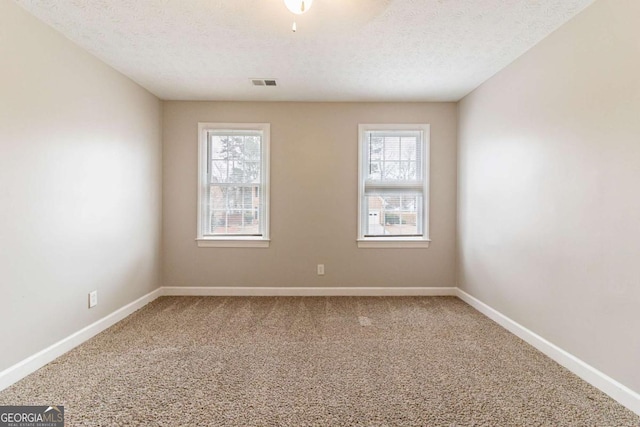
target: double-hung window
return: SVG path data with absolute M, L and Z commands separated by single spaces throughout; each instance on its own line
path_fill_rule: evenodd
M 428 247 L 429 243 L 428 225 L 429 187 L 429 166 L 430 128 L 429 124 L 413 125 L 363 124 L 359 125 L 359 191 L 358 246 L 362 248 Z
M 197 240 L 200 247 L 268 247 L 269 241 L 269 151 L 270 125 L 266 123 L 253 124 L 235 123 L 199 123 L 199 199 Z

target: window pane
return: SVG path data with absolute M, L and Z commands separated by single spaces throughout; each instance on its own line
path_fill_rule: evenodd
M 368 179 L 377 180 L 383 179 L 382 178 L 382 162 L 379 161 L 369 162 L 369 174 Z
M 401 140 L 401 160 L 416 160 L 417 156 L 417 139 L 414 137 L 402 137 Z
M 381 137 L 376 137 L 372 136 L 369 141 L 369 159 L 373 161 L 378 160 L 382 160 L 383 148 L 383 143 L 384 139 Z
M 400 172 L 400 162 L 384 162 L 383 180 L 388 180 L 392 181 L 397 180 L 402 180 L 403 178 Z
M 384 137 L 384 161 L 393 160 L 399 160 L 400 152 L 400 137 Z
M 368 167 L 368 180 L 398 181 L 415 180 L 421 179 L 421 171 L 419 167 L 420 145 L 420 138 L 415 135 L 404 135 L 394 136 L 392 131 L 379 132 L 369 132 L 367 141 Z
M 422 217 L 422 197 L 414 195 L 399 195 L 371 195 L 366 197 L 367 215 L 367 223 L 365 235 L 372 236 L 398 236 L 419 235 L 421 232 L 419 225 Z
M 257 135 L 242 135 L 231 134 L 227 135 L 211 135 L 209 154 L 211 161 L 210 179 L 212 183 L 260 183 L 261 171 L 261 137 Z
M 213 160 L 211 164 L 210 183 L 217 183 L 228 182 L 228 172 L 229 166 L 227 160 Z
M 243 164 L 243 182 L 252 183 L 260 183 L 260 163 L 253 161 L 245 161 Z
M 243 177 L 244 175 L 243 170 L 243 166 L 242 161 L 238 160 L 229 161 L 229 165 L 230 165 L 228 182 L 232 183 L 236 183 L 243 182 Z
M 246 136 L 244 143 L 244 156 L 246 160 L 255 161 L 260 162 L 260 136 Z
M 211 159 L 232 159 L 241 157 L 242 151 L 242 138 L 235 137 L 231 135 L 213 135 L 211 138 Z
M 417 162 L 406 162 L 402 161 L 400 165 L 400 173 L 401 179 L 408 180 L 415 180 L 419 179 L 417 172 Z

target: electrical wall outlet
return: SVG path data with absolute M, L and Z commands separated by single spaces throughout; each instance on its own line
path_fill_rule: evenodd
M 98 303 L 98 291 L 96 290 L 89 293 L 89 308 L 91 308 L 97 305 Z
M 317 274 L 320 275 L 324 275 L 325 273 L 325 268 L 324 264 L 318 264 L 317 267 Z

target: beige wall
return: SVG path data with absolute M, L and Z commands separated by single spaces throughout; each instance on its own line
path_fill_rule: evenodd
M 454 286 L 455 279 L 456 106 L 452 103 L 434 104 L 298 103 L 167 102 L 164 106 L 164 217 L 163 221 L 164 255 L 164 285 L 169 286 L 427 286 Z M 199 122 L 271 122 L 271 246 L 267 249 L 198 248 L 196 244 L 197 178 L 197 126 Z M 431 123 L 431 247 L 427 249 L 357 249 L 356 243 L 357 199 L 357 144 L 359 123 Z M 326 276 L 316 276 L 316 266 L 325 263 Z
M 161 195 L 161 104 L 155 97 L 73 44 L 10 1 L 0 1 L 0 336 L 2 340 L 0 355 L 0 371 L 75 332 L 159 286 Z M 87 293 L 99 289 L 99 306 L 87 309 Z
M 636 0 L 600 0 L 460 102 L 459 110 L 459 285 L 474 296 L 634 390 L 640 392 L 640 146 L 640 3 Z

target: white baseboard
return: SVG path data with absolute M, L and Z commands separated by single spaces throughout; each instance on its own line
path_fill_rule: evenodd
M 162 287 L 162 295 L 167 296 L 457 296 L 456 287 L 332 287 Z
M 162 294 L 160 287 L 82 329 L 31 356 L 0 372 L 0 391 L 39 369 L 65 353 L 88 340 L 131 314 L 157 298 Z
M 558 363 L 640 416 L 640 394 L 632 390 L 571 354 L 540 336 L 467 293 L 456 287 L 458 297 L 468 304 L 512 333 L 525 341 Z

